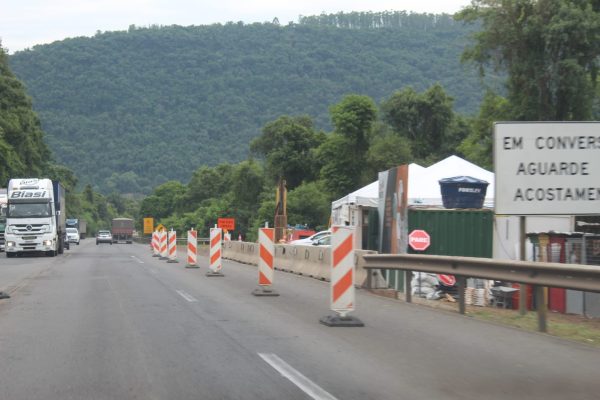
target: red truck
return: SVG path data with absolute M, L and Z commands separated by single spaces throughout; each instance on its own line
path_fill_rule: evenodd
M 114 218 L 112 221 L 112 226 L 111 230 L 113 243 L 125 242 L 131 245 L 134 228 L 134 223 L 133 219 L 127 218 Z

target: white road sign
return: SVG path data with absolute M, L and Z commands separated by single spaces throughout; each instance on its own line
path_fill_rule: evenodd
M 556 214 L 570 215 L 600 214 L 600 122 L 546 122 L 548 123 L 496 123 L 494 133 L 495 198 L 495 214 L 515 215 Z

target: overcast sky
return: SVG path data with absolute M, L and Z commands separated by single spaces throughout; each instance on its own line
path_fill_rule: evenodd
M 282 25 L 290 21 L 296 22 L 299 15 L 316 15 L 322 12 L 331 13 L 342 11 L 372 11 L 401 10 L 432 13 L 454 13 L 471 2 L 467 0 L 398 0 L 394 1 L 382 0 L 359 1 L 351 0 L 306 0 L 293 2 L 282 0 L 220 0 L 216 1 L 200 0 L 0 0 L 0 39 L 3 47 L 11 53 L 40 44 L 50 43 L 54 41 L 77 36 L 92 36 L 98 31 L 126 30 L 130 25 L 147 26 L 152 24 L 165 25 L 199 25 L 232 21 L 257 22 L 271 21 L 277 16 Z

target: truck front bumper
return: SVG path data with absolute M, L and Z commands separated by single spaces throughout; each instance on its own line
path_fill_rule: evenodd
M 34 252 L 38 251 L 43 252 L 56 250 L 56 243 L 53 236 L 48 234 L 39 235 L 27 237 L 12 235 L 5 235 L 5 251 L 13 253 L 24 252 Z

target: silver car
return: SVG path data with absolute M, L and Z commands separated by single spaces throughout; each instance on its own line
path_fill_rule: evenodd
M 108 243 L 112 245 L 113 241 L 111 232 L 107 230 L 100 230 L 97 235 L 96 238 L 96 246 L 100 243 Z

